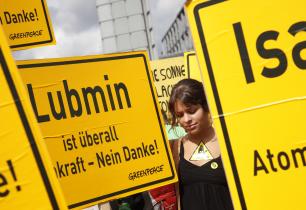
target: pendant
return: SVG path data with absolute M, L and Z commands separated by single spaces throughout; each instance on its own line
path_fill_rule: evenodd
M 213 158 L 213 157 L 209 151 L 208 149 L 203 142 L 200 142 L 200 143 L 195 150 L 191 156 L 189 160 L 191 161 L 202 160 L 212 160 Z

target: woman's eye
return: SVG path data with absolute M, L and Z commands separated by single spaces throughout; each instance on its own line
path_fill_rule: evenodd
M 196 109 L 190 109 L 186 112 L 189 114 L 193 114 L 198 110 Z
M 184 114 L 178 113 L 176 115 L 177 118 L 181 118 L 183 115 Z

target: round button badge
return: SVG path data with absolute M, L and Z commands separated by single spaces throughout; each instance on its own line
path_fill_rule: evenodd
M 218 164 L 216 162 L 212 162 L 211 165 L 212 170 L 213 169 L 217 169 L 218 168 Z

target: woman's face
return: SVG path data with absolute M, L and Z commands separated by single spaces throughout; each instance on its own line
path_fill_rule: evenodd
M 194 105 L 187 105 L 178 100 L 175 104 L 175 114 L 178 120 L 178 122 L 185 130 L 189 135 L 197 135 L 206 130 L 210 125 L 208 114 L 209 113 L 205 111 L 200 104 Z

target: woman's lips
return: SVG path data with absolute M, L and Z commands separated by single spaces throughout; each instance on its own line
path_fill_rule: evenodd
M 185 130 L 187 131 L 191 131 L 191 130 L 195 129 L 197 124 L 193 124 L 185 126 Z

